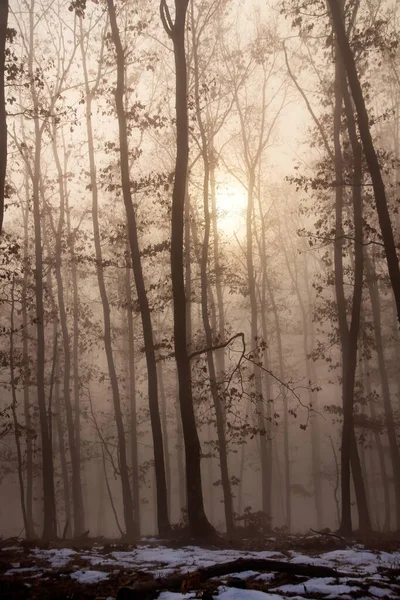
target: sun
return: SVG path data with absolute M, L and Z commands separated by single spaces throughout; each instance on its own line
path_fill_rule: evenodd
M 245 189 L 235 183 L 220 183 L 216 189 L 216 202 L 218 221 L 221 228 L 230 233 L 235 233 L 243 226 L 247 204 L 247 193 Z

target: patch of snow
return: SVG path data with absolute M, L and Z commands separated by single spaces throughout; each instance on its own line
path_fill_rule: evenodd
M 77 552 L 68 548 L 59 549 L 45 550 L 34 549 L 34 552 L 37 558 L 50 562 L 52 567 L 63 567 L 67 565 L 70 561 L 73 556 L 77 555 Z
M 380 598 L 390 596 L 394 596 L 395 594 L 389 589 L 379 588 L 375 586 L 370 586 L 368 590 L 368 593 L 373 595 L 374 597 L 378 597 Z
M 269 572 L 267 573 L 261 573 L 254 579 L 257 581 L 269 581 L 275 578 L 275 572 Z
M 282 600 L 282 596 L 273 593 L 263 592 L 256 590 L 251 590 L 232 588 L 219 588 L 218 600 Z
M 167 592 L 163 592 L 158 596 L 158 600 L 188 600 L 196 597 L 194 596 L 196 595 L 189 593 L 191 594 L 183 594 L 175 592 L 171 592 L 165 591 Z
M 245 580 L 261 574 L 259 572 L 251 570 L 247 570 L 249 571 L 245 571 L 237 573 L 231 573 L 226 577 L 233 578 L 241 579 Z
M 108 573 L 100 571 L 90 570 L 79 570 L 69 575 L 71 578 L 83 584 L 93 584 L 108 579 Z
M 6 575 L 12 575 L 21 573 L 35 572 L 43 570 L 38 567 L 25 567 L 23 568 L 13 568 L 8 570 L 3 574 Z
M 22 552 L 23 549 L 21 547 L 17 546 L 11 546 L 7 547 L 3 547 L 2 549 L 3 553 L 5 551 L 9 551 Z
M 314 578 L 304 582 L 296 584 L 288 584 L 274 588 L 274 591 L 279 591 L 285 593 L 287 592 L 291 594 L 301 594 L 318 593 L 326 595 L 329 595 L 334 598 L 340 596 L 338 595 L 349 593 L 353 589 L 358 589 L 345 584 L 335 583 L 335 578 Z

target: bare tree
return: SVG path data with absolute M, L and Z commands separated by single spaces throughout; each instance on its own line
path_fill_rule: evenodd
M 176 78 L 176 113 L 177 149 L 172 204 L 171 257 L 171 270 L 174 311 L 174 332 L 175 358 L 178 372 L 179 388 L 179 398 L 185 447 L 187 494 L 189 525 L 194 536 L 201 538 L 213 536 L 216 532 L 206 517 L 204 509 L 201 476 L 201 448 L 195 420 L 192 391 L 191 369 L 187 345 L 186 322 L 186 304 L 184 278 L 183 249 L 184 215 L 189 150 L 186 59 L 185 46 L 185 26 L 188 0 L 175 0 L 175 20 L 172 19 L 166 0 L 161 0 L 160 7 L 161 18 L 165 31 L 173 42 Z

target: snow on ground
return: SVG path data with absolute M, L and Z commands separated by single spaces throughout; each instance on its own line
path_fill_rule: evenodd
M 119 574 L 128 575 L 135 579 L 135 572 L 148 573 L 158 579 L 173 573 L 185 574 L 206 566 L 237 560 L 241 558 L 273 559 L 295 564 L 328 566 L 345 574 L 341 577 L 315 577 L 309 578 L 268 572 L 262 573 L 253 570 L 235 573 L 219 578 L 218 582 L 211 580 L 214 585 L 212 596 L 218 600 L 279 600 L 287 598 L 298 600 L 315 597 L 331 600 L 338 598 L 348 600 L 352 598 L 400 598 L 400 578 L 395 576 L 400 570 L 400 552 L 375 552 L 356 547 L 313 555 L 292 551 L 284 553 L 271 551 L 250 551 L 227 549 L 206 549 L 194 546 L 179 548 L 170 548 L 149 542 L 127 551 L 115 550 L 111 547 L 94 546 L 92 550 L 78 551 L 66 548 L 60 549 L 31 549 L 33 560 L 29 567 L 23 562 L 13 562 L 2 576 L 9 578 L 17 576 L 29 587 L 29 580 L 39 577 L 46 578 L 56 569 L 61 570 L 63 578 L 68 577 L 82 585 L 97 584 Z M 159 596 L 159 600 L 188 600 L 195 597 L 195 592 L 185 593 L 163 591 Z M 240 589 L 246 586 L 251 589 Z
M 108 574 L 104 572 L 100 571 L 90 570 L 78 570 L 71 574 L 70 577 L 83 584 L 86 583 L 97 583 L 104 580 L 108 578 Z

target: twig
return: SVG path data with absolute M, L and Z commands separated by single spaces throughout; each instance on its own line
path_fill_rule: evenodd
M 239 332 L 226 341 L 220 344 L 213 346 L 204 348 L 193 352 L 188 356 L 189 360 L 192 360 L 193 358 L 202 354 L 218 350 L 226 347 L 234 340 L 240 337 L 242 340 L 244 346 L 244 333 L 240 332 Z
M 333 537 L 338 539 L 346 543 L 346 542 L 344 538 L 336 534 L 330 532 L 314 530 L 315 529 L 310 528 L 310 531 L 319 535 L 324 536 Z

